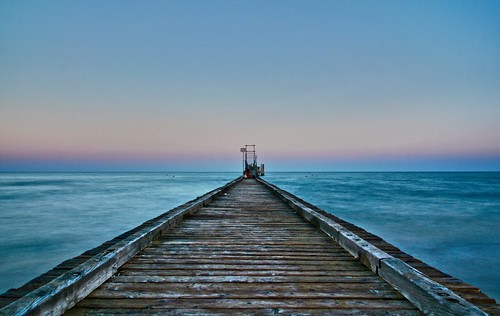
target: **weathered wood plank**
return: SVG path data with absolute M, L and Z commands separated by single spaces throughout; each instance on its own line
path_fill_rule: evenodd
M 319 308 L 314 309 L 296 308 L 261 308 L 259 309 L 246 307 L 248 308 L 228 309 L 202 308 L 193 309 L 181 308 L 175 309 L 169 308 L 143 309 L 139 311 L 141 315 L 181 316 L 188 315 L 209 315 L 213 316 L 230 315 L 299 315 L 303 316 L 312 315 L 334 315 L 338 316 L 357 315 L 388 316 L 411 316 L 422 315 L 419 311 L 408 309 L 410 310 L 399 309 L 394 311 L 381 309 L 359 309 L 355 308 L 349 309 L 337 309 L 333 314 L 331 309 L 327 308 L 323 309 Z M 68 315 L 75 316 L 98 315 L 104 315 L 109 314 L 109 309 L 81 308 L 76 308 L 67 313 Z M 120 308 L 122 309 L 113 309 L 113 315 L 138 315 L 138 310 L 133 308 L 129 309 Z
M 319 249 L 315 251 L 307 251 L 307 249 L 292 251 L 288 248 L 268 249 L 270 248 L 257 249 L 259 248 L 242 250 L 238 247 L 230 248 L 218 248 L 198 247 L 185 248 L 163 247 L 158 246 L 153 249 L 147 248 L 140 254 L 136 255 L 143 257 L 163 255 L 176 256 L 205 256 L 205 257 L 217 255 L 246 256 L 291 256 L 295 255 L 298 257 L 304 256 L 311 257 L 323 257 L 327 256 L 344 257 L 349 257 L 349 255 L 344 253 L 340 253 L 337 251 L 326 249 Z M 207 251 L 207 253 L 202 254 L 198 253 L 200 251 Z
M 287 264 L 305 266 L 309 265 L 316 266 L 320 266 L 324 265 L 327 266 L 335 263 L 342 264 L 349 261 L 355 262 L 355 259 L 351 258 L 334 258 L 337 260 L 316 260 L 308 258 L 295 259 L 291 260 L 265 259 L 256 259 L 252 258 L 246 259 L 235 259 L 213 258 L 205 258 L 185 259 L 181 261 L 175 258 L 155 258 L 155 260 L 139 258 L 134 258 L 133 263 L 144 264 L 172 264 L 178 263 L 180 262 L 184 264 L 209 264 L 213 263 L 217 264 L 238 265 L 285 265 Z
M 373 276 L 358 276 L 354 273 L 352 273 L 348 276 L 302 276 L 304 275 L 294 276 L 289 275 L 285 276 L 240 276 L 234 275 L 212 276 L 179 276 L 165 275 L 161 276 L 155 275 L 140 275 L 142 276 L 119 275 L 112 278 L 109 282 L 120 283 L 205 283 L 287 283 L 289 282 L 298 283 L 376 283 L 382 282 L 381 280 Z
M 260 270 L 277 271 L 327 271 L 331 273 L 338 271 L 348 270 L 349 271 L 365 271 L 367 270 L 363 267 L 356 266 L 352 264 L 340 262 L 336 265 L 331 264 L 327 266 L 313 265 L 297 266 L 299 265 L 244 265 L 212 264 L 214 263 L 206 264 L 189 264 L 181 263 L 165 265 L 166 264 L 137 264 L 129 263 L 124 265 L 123 268 L 128 270 L 160 270 L 164 269 L 168 270 L 175 269 L 204 270 L 228 270 L 241 271 L 239 270 L 248 271 Z M 351 263 L 356 263 L 356 261 L 352 261 Z
M 307 300 L 291 298 L 272 298 L 264 299 L 260 298 L 252 299 L 228 299 L 224 298 L 212 299 L 199 298 L 151 299 L 93 299 L 89 298 L 84 300 L 78 304 L 78 308 L 107 308 L 111 310 L 115 308 L 155 309 L 182 308 L 228 309 L 257 308 L 328 308 L 333 310 L 346 309 L 380 309 L 387 310 L 410 309 L 412 305 L 407 300 L 373 299 L 340 299 L 308 298 Z
M 259 238 L 253 238 L 248 240 L 248 243 L 244 243 L 238 242 L 234 239 L 227 241 L 223 239 L 213 240 L 204 240 L 198 239 L 190 240 L 186 237 L 185 239 L 169 240 L 168 243 L 175 245 L 189 244 L 194 245 L 205 245 L 222 246 L 228 244 L 239 244 L 243 246 L 247 244 L 261 245 L 266 246 L 282 246 L 286 247 L 295 246 L 307 248 L 310 247 L 320 247 L 325 244 L 321 242 L 331 242 L 332 241 L 326 240 L 317 241 L 301 240 L 298 239 L 293 241 L 281 240 L 263 240 L 259 243 Z
M 127 267 L 127 269 L 121 270 L 119 276 L 142 276 L 146 275 L 165 276 L 238 276 L 306 276 L 313 277 L 328 276 L 332 277 L 339 276 L 352 276 L 354 271 L 357 277 L 373 276 L 373 273 L 360 268 L 358 269 L 350 267 L 325 270 L 326 269 L 316 270 L 281 270 L 269 268 L 270 269 L 242 269 L 238 270 L 230 268 L 226 269 L 192 269 L 189 267 L 174 269 L 163 268 L 161 269 L 149 269 L 143 268 L 135 269 Z
M 295 260 L 316 262 L 329 261 L 333 257 L 338 260 L 351 259 L 345 254 L 339 255 L 335 254 L 330 256 L 324 254 L 320 255 L 319 254 L 311 255 L 306 254 L 296 255 L 267 254 L 257 253 L 251 253 L 237 252 L 232 254 L 225 252 L 226 253 L 198 254 L 169 254 L 170 260 L 210 260 L 217 259 L 225 262 L 237 259 L 246 260 L 258 260 L 286 261 Z M 159 258 L 160 254 L 152 253 L 144 254 L 138 255 L 134 258 L 135 262 L 144 261 L 150 262 Z
M 92 293 L 88 298 L 211 298 L 276 298 L 280 297 L 287 298 L 323 298 L 378 299 L 382 298 L 389 299 L 405 299 L 385 283 L 369 283 L 361 285 L 350 283 L 299 283 L 288 282 L 284 283 L 247 283 L 243 282 L 227 283 L 214 283 L 210 282 L 192 283 L 174 283 L 170 284 L 146 283 L 138 285 L 134 283 L 123 283 L 107 282 L 100 288 Z
M 398 259 L 386 259 L 381 262 L 380 275 L 388 282 L 400 291 L 406 297 L 424 312 L 428 314 L 445 315 L 485 315 L 485 313 L 475 306 L 445 287 L 436 283 L 405 263 Z

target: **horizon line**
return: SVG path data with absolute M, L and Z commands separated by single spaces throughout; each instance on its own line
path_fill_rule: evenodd
M 286 170 L 266 171 L 266 175 L 268 173 L 500 173 L 500 170 L 455 170 L 449 169 L 451 170 Z M 242 171 L 226 170 L 213 171 L 191 170 L 159 170 L 155 171 L 139 170 L 51 170 L 42 171 L 40 170 L 15 170 L 11 171 L 5 170 L 0 170 L 0 174 L 15 173 L 173 173 L 171 174 L 180 173 L 242 173 Z

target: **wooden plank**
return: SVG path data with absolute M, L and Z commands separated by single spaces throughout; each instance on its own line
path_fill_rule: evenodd
M 141 315 L 181 316 L 188 315 L 209 315 L 213 316 L 228 315 L 300 315 L 304 316 L 311 315 L 333 315 L 331 309 L 324 309 L 318 308 L 314 309 L 298 308 L 262 308 L 258 309 L 250 307 L 235 309 L 217 309 L 209 308 L 198 308 L 194 309 L 182 308 L 173 309 L 169 308 L 141 309 L 140 312 Z M 357 315 L 388 316 L 412 316 L 421 315 L 420 311 L 400 309 L 394 311 L 381 309 L 361 309 L 353 308 L 351 309 L 336 309 L 334 315 L 338 316 Z M 76 308 L 67 313 L 68 315 L 75 316 L 98 315 L 104 315 L 109 314 L 109 309 L 83 308 Z M 113 309 L 113 315 L 136 315 L 139 311 L 134 308 L 127 309 L 121 308 L 119 309 Z
M 296 276 L 240 276 L 234 275 L 212 276 L 179 276 L 165 275 L 167 276 L 149 275 L 134 276 L 126 275 L 119 275 L 112 278 L 109 282 L 120 283 L 192 283 L 196 282 L 201 283 L 285 283 L 289 282 L 300 283 L 375 283 L 382 282 L 380 279 L 373 276 L 358 276 L 353 273 L 347 277 L 343 276 L 302 276 L 304 275 Z
M 311 249 L 298 249 L 295 251 L 291 251 L 290 248 L 285 248 L 275 249 L 277 248 L 247 249 L 243 250 L 239 247 L 226 248 L 222 248 L 192 247 L 188 248 L 172 247 L 162 247 L 159 244 L 158 247 L 152 248 L 146 248 L 139 256 L 143 257 L 164 255 L 175 256 L 196 256 L 201 255 L 208 256 L 221 255 L 244 256 L 291 256 L 295 255 L 299 257 L 301 256 L 316 257 L 334 256 L 337 257 L 348 257 L 350 255 L 330 249 L 326 249 L 318 248 L 318 250 L 312 251 L 307 251 Z M 200 251 L 208 251 L 204 254 L 199 254 Z
M 328 266 L 310 265 L 304 265 L 300 266 L 296 265 L 292 266 L 288 265 L 239 265 L 217 264 L 212 263 L 208 264 L 186 264 L 181 262 L 181 263 L 165 265 L 166 264 L 137 264 L 129 263 L 124 265 L 123 268 L 129 270 L 146 270 L 177 269 L 204 270 L 211 269 L 219 270 L 221 269 L 238 271 L 243 270 L 251 271 L 256 270 L 295 271 L 329 271 L 332 273 L 343 270 L 356 271 L 367 271 L 364 267 L 357 266 L 352 264 L 339 262 L 336 266 L 332 264 Z M 356 261 L 351 261 L 351 263 L 356 263 Z
M 237 260 L 235 259 L 246 260 L 256 260 L 263 261 L 261 260 L 283 261 L 298 260 L 303 261 L 320 262 L 331 261 L 332 257 L 338 260 L 351 259 L 347 254 L 333 254 L 329 256 L 326 254 L 316 254 L 312 255 L 304 254 L 296 254 L 298 255 L 290 254 L 288 255 L 276 254 L 249 253 L 239 252 L 230 253 L 226 252 L 221 253 L 199 254 L 188 253 L 182 254 L 168 253 L 170 260 L 211 260 L 216 259 L 227 262 Z M 135 256 L 134 260 L 141 261 L 139 260 L 150 262 L 159 259 L 160 253 L 149 253 L 147 254 L 142 254 Z
M 480 309 L 459 296 L 449 289 L 436 283 L 405 263 L 398 259 L 387 259 L 382 261 L 380 271 L 380 275 L 390 284 L 397 289 L 407 298 L 426 314 L 449 315 L 488 315 Z
M 407 300 L 369 299 L 352 299 L 308 298 L 307 300 L 292 298 L 274 298 L 264 299 L 260 298 L 252 299 L 229 299 L 223 298 L 213 299 L 183 298 L 167 299 L 163 298 L 153 299 L 93 299 L 89 298 L 82 301 L 78 304 L 78 308 L 121 309 L 119 308 L 148 309 L 180 309 L 187 308 L 195 309 L 199 308 L 212 309 L 234 309 L 257 308 L 321 308 L 338 310 L 343 309 L 377 309 L 386 310 L 411 309 L 412 305 Z
M 152 284 L 150 283 L 142 284 L 140 288 L 135 284 L 125 283 L 106 283 L 104 287 L 100 288 L 87 297 L 95 300 L 95 298 L 122 299 L 128 298 L 132 299 L 187 298 L 193 298 L 197 299 L 204 298 L 251 299 L 262 298 L 260 299 L 279 298 L 284 298 L 288 299 L 292 298 L 311 299 L 324 298 L 337 299 L 341 298 L 348 299 L 404 299 L 400 294 L 396 292 L 389 286 L 384 287 L 378 286 L 368 286 L 360 287 L 355 284 L 349 284 L 325 283 L 283 283 L 279 284 L 265 283 L 260 284 L 250 283 L 194 283 L 182 284 L 176 283 L 166 286 L 163 284 Z
M 165 276 L 178 276 L 182 275 L 191 276 L 224 276 L 228 275 L 235 276 L 332 276 L 351 276 L 355 270 L 357 276 L 371 276 L 374 274 L 370 271 L 349 267 L 344 269 L 318 270 L 289 270 L 267 269 L 243 269 L 239 270 L 233 269 L 193 269 L 190 267 L 186 267 L 183 269 L 167 269 L 162 267 L 162 269 L 147 269 L 141 268 L 136 270 L 127 267 L 127 270 L 121 270 L 119 276 L 142 276 L 146 275 Z
M 283 265 L 287 264 L 305 266 L 310 265 L 315 266 L 332 265 L 333 263 L 342 264 L 348 261 L 356 262 L 354 258 L 334 258 L 337 260 L 324 260 L 322 261 L 309 258 L 304 258 L 291 260 L 265 259 L 244 259 L 204 258 L 195 258 L 193 259 L 185 259 L 180 262 L 184 264 L 215 264 L 238 265 Z M 134 263 L 143 264 L 153 264 L 162 265 L 179 263 L 180 261 L 175 258 L 156 258 L 154 261 L 140 258 L 134 258 Z

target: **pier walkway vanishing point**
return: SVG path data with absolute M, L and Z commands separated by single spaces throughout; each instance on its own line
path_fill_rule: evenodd
M 366 231 L 322 211 L 292 195 L 260 179 L 246 179 L 239 178 L 224 186 L 167 212 L 104 244 L 62 264 L 18 289 L 9 291 L 0 296 L 0 315 L 51 314 L 85 315 L 106 314 L 156 314 L 160 315 L 209 314 L 261 314 L 400 315 L 472 315 L 499 314 L 498 304 L 477 289 L 426 265 Z

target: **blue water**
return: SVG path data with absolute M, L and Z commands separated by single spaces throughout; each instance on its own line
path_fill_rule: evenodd
M 500 173 L 267 173 L 266 180 L 279 186 L 318 206 L 379 236 L 431 265 L 478 287 L 498 301 L 500 297 L 500 218 Z M 112 238 L 163 212 L 233 180 L 239 173 L 70 173 L 7 174 L 0 174 L 0 293 L 10 288 L 19 286 L 65 260 L 75 256 Z

